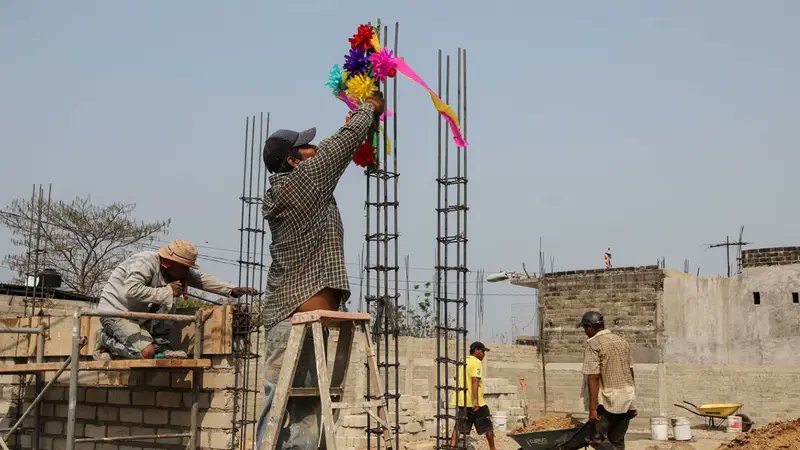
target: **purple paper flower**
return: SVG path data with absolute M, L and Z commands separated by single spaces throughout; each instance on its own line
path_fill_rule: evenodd
M 345 61 L 343 66 L 344 70 L 348 72 L 351 75 L 368 72 L 369 66 L 369 60 L 366 51 L 360 48 L 352 48 L 345 57 Z

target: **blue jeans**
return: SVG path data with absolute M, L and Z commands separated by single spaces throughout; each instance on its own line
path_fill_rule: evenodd
M 284 450 L 303 450 L 319 448 L 321 410 L 319 398 L 309 397 L 288 398 L 285 420 L 279 434 L 277 449 Z M 291 322 L 287 320 L 278 324 L 267 332 L 265 351 L 265 403 L 257 427 L 257 450 L 267 449 L 263 441 L 267 426 L 267 415 L 272 404 L 291 328 Z M 309 326 L 306 333 L 292 386 L 297 387 L 318 387 L 312 331 Z

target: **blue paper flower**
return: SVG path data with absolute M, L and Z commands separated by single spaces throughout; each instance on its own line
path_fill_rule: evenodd
M 325 85 L 327 87 L 331 89 L 334 95 L 338 94 L 338 93 L 346 88 L 343 77 L 343 73 L 341 67 L 336 63 L 331 69 L 329 74 L 329 78 Z

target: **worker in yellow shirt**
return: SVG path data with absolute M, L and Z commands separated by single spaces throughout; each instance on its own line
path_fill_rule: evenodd
M 458 388 L 466 388 L 466 392 L 462 390 L 457 391 L 453 397 L 451 404 L 457 407 L 457 423 L 451 439 L 451 447 L 456 448 L 458 432 L 470 435 L 473 425 L 479 435 L 486 435 L 491 450 L 496 450 L 494 439 L 492 419 L 489 409 L 484 400 L 484 390 L 483 379 L 484 373 L 482 361 L 489 350 L 482 342 L 475 341 L 469 347 L 470 354 L 466 359 L 466 383 L 463 370 L 458 370 Z

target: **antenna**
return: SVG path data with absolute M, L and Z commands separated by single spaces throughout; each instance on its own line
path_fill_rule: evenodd
M 744 225 L 740 229 L 740 233 L 738 241 L 732 243 L 727 235 L 725 242 L 713 244 L 705 244 L 710 248 L 726 247 L 727 276 L 731 277 L 730 248 L 733 246 L 737 247 L 737 253 L 736 257 L 737 261 L 737 274 L 741 272 L 742 265 L 741 256 L 742 246 L 753 244 L 742 240 Z

